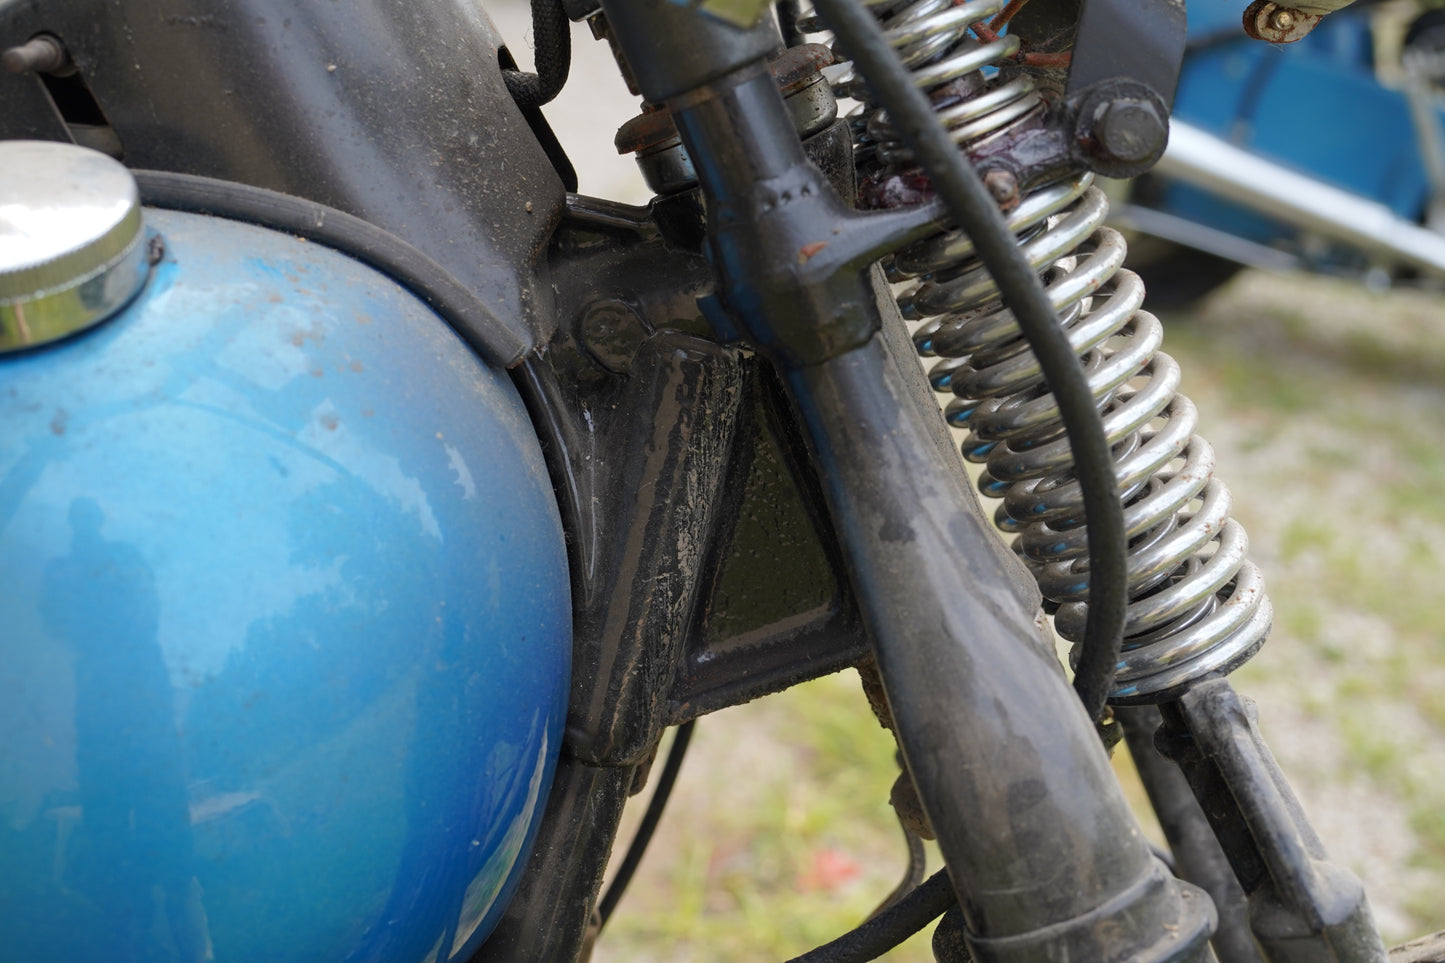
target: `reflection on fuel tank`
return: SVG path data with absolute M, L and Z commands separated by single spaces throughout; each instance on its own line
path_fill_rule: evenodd
M 69 883 L 96 903 L 116 962 L 165 960 L 198 963 L 212 957 L 200 885 L 196 877 L 182 748 L 176 728 L 172 691 L 158 639 L 159 604 L 154 574 L 134 546 L 102 536 L 105 516 L 98 503 L 89 497 L 74 499 L 69 506 L 70 551 L 46 567 L 41 612 L 49 629 L 72 649 L 75 659 L 77 775 L 81 814 L 71 853 Z M 91 589 L 87 598 L 76 598 L 67 587 L 84 584 Z

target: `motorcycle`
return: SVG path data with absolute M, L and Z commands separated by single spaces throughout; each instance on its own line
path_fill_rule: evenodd
M 3 268 L 0 303 L 0 539 L 4 592 L 4 934 L 17 959 L 577 960 L 586 957 L 622 892 L 600 887 L 626 801 L 648 781 L 664 731 L 679 727 L 619 882 L 639 860 L 697 718 L 853 666 L 901 754 L 893 804 L 912 837 L 936 838 L 948 870 L 904 886 L 871 920 L 799 960 L 872 959 L 929 924 L 938 960 L 1381 960 L 1385 954 L 1360 883 L 1328 859 L 1227 674 L 1263 645 L 1271 609 L 1159 333 L 1094 180 L 1144 172 L 1162 156 L 1185 25 L 1178 5 L 820 2 L 817 10 L 856 71 L 829 83 L 835 50 L 805 41 L 793 9 L 754 2 L 536 1 L 537 73 L 520 72 L 484 12 L 465 2 L 353 7 L 332 3 L 120 4 L 0 2 Z M 656 195 L 645 207 L 584 196 L 541 110 L 567 78 L 569 16 L 610 42 L 645 107 L 618 135 Z M 1145 844 L 1108 764 L 1108 748 L 1127 738 L 1172 852 Z M 964 448 L 1014 545 L 999 540 L 962 470 L 947 424 L 969 431 Z M 1058 663 L 1047 618 L 1073 646 L 1071 681 Z M 834 87 L 867 105 L 854 121 L 838 117 Z
M 1440 13 L 1409 4 L 1357 4 L 1327 18 L 1313 32 L 1286 45 L 1259 44 L 1240 31 L 1238 12 L 1224 5 L 1196 4 L 1190 7 L 1188 41 L 1172 117 L 1173 137 L 1159 166 L 1122 190 L 1114 221 L 1141 234 L 1135 262 L 1158 303 L 1185 304 L 1214 289 L 1247 265 L 1282 272 L 1308 271 L 1358 279 L 1377 289 L 1396 283 L 1437 284 L 1445 272 L 1445 248 L 1440 241 L 1440 200 L 1445 184 L 1440 98 Z

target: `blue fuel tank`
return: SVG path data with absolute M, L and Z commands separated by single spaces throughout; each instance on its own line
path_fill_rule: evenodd
M 0 356 L 0 958 L 30 961 L 327 962 L 464 960 L 492 928 L 516 884 L 539 822 L 558 754 L 569 680 L 570 602 L 562 530 L 543 460 L 521 400 L 504 373 L 484 366 L 431 310 L 388 278 L 334 251 L 260 228 L 193 214 L 145 210 L 146 228 L 164 238 L 164 255 L 130 303 L 80 334 Z

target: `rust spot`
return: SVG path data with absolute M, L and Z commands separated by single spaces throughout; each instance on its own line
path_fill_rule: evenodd
M 280 303 L 284 301 L 283 296 L 273 291 L 267 298 L 268 302 L 273 303 Z
M 361 415 L 366 418 L 374 417 L 374 412 L 372 408 L 367 408 L 362 410 Z
M 326 430 L 333 431 L 336 429 L 339 423 L 339 417 L 333 412 L 328 412 L 321 415 L 319 419 L 322 425 Z
M 1037 52 L 1025 53 L 1016 58 L 1022 64 L 1032 67 L 1055 68 L 1063 68 L 1071 65 L 1072 51 L 1062 51 L 1053 53 Z
M 785 96 L 796 92 L 816 80 L 821 69 L 834 63 L 835 58 L 831 49 L 823 44 L 810 43 L 791 48 L 774 58 L 769 65 L 780 90 Z
M 822 250 L 827 247 L 828 241 L 815 241 L 800 247 L 798 256 L 800 264 L 805 263 Z
M 310 372 L 313 377 L 319 378 L 324 377 L 324 370 L 320 368 L 316 368 Z
M 921 167 L 912 167 L 904 170 L 865 179 L 858 187 L 858 207 L 867 210 L 881 210 L 912 206 L 928 202 L 933 199 L 934 195 L 930 179 Z
M 58 409 L 50 424 L 50 429 L 52 433 L 58 436 L 64 435 L 67 429 L 68 417 L 68 413 L 62 409 Z
M 312 323 L 309 328 L 296 330 L 291 334 L 290 341 L 294 346 L 301 347 L 306 340 L 314 341 L 319 345 L 324 342 L 326 334 L 324 327 L 319 323 Z
M 1255 0 L 1245 10 L 1243 16 L 1243 28 L 1245 33 L 1253 39 L 1265 41 L 1275 45 L 1297 42 L 1310 33 L 1322 19 L 1323 14 L 1314 14 L 1265 0 Z
M 363 363 L 358 360 L 352 360 L 349 365 L 350 370 L 360 374 L 364 369 Z
M 626 122 L 618 129 L 614 142 L 618 154 L 625 154 L 657 148 L 678 136 L 669 111 L 660 105 L 644 104 L 642 114 Z

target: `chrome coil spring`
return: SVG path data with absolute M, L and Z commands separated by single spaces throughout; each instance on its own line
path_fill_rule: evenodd
M 1195 406 L 1178 392 L 1178 364 L 1160 349 L 1163 331 L 1157 318 L 1142 309 L 1144 290 L 1138 275 L 1122 268 L 1126 247 L 1120 234 L 1104 225 L 1108 202 L 1087 174 L 1029 192 L 1007 218 L 1029 262 L 1036 268 L 1087 375 L 1113 452 L 1129 540 L 1126 639 L 1110 700 L 1124 704 L 1162 701 L 1205 673 L 1230 671 L 1254 654 L 1268 633 L 1273 614 L 1257 568 L 1246 560 L 1247 535 L 1229 515 L 1229 490 L 1213 477 L 1214 451 L 1196 432 Z M 905 319 L 921 323 L 913 337 L 921 355 L 939 358 L 928 375 L 935 390 L 954 395 L 945 412 L 951 424 L 968 432 L 962 451 L 968 461 L 986 466 L 978 485 L 984 494 L 1002 500 L 995 517 L 1037 579 L 1063 637 L 1077 643 L 1083 638 L 1089 575 L 1083 501 L 1059 411 L 1028 345 L 967 236 L 955 231 L 937 235 L 894 255 L 891 279 L 917 281 L 899 300 Z M 869 4 L 925 90 L 973 76 L 970 97 L 943 107 L 944 122 L 961 145 L 1010 126 L 1038 105 L 1038 93 L 981 73 L 983 64 L 1011 54 L 1018 41 L 979 44 L 963 33 L 1002 6 L 990 0 L 952 5 L 932 0 L 901 4 L 880 1 Z M 889 137 L 887 119 L 864 105 L 880 162 L 906 161 Z M 944 22 L 952 24 L 953 40 L 944 39 Z M 868 95 L 853 81 L 853 95 Z
M 982 140 L 1043 106 L 1030 78 L 1021 75 L 1007 81 L 985 78 L 982 72 L 1018 52 L 1018 38 L 1006 35 L 985 44 L 967 35 L 970 28 L 1002 12 L 1007 0 L 863 0 L 864 5 L 886 25 L 885 37 L 912 73 L 916 84 L 929 94 L 953 94 L 939 109 L 939 118 L 959 146 Z M 906 164 L 912 161 L 908 149 L 900 142 L 885 113 L 871 105 L 869 92 L 860 77 L 850 71 L 834 82 L 835 95 L 858 100 L 862 106 L 849 116 L 856 145 L 882 164 Z M 806 33 L 823 29 L 815 18 L 805 18 L 798 26 Z M 834 47 L 836 56 L 845 61 L 847 53 Z

